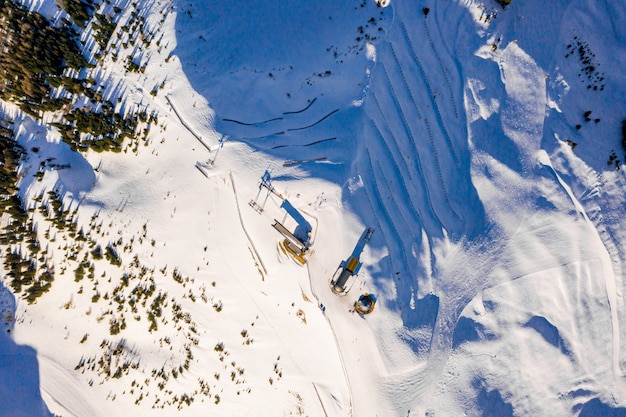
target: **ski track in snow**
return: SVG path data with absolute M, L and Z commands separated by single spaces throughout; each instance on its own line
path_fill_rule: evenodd
M 617 306 L 617 297 L 615 281 L 615 276 L 612 274 L 606 273 L 604 274 L 606 291 L 611 315 L 612 350 L 612 362 L 614 375 L 617 377 L 621 375 L 620 364 L 620 341 L 619 324 Z M 558 182 L 570 198 L 573 204 L 580 212 L 584 217 L 586 221 L 590 222 L 589 218 L 578 200 L 573 195 L 570 188 L 554 170 L 551 165 L 547 165 L 553 172 Z M 607 249 L 607 255 L 610 253 Z

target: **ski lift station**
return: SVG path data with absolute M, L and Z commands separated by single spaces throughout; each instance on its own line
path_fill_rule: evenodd
M 281 203 L 280 208 L 285 211 L 285 216 L 282 221 L 274 219 L 273 227 L 285 238 L 279 246 L 282 251 L 288 253 L 303 266 L 306 262 L 305 256 L 312 243 L 311 239 L 312 233 L 312 226 L 308 220 L 294 206 L 291 202 L 276 191 L 271 183 L 271 177 L 269 171 L 266 170 L 261 180 L 256 198 L 249 204 L 260 213 L 264 211 L 265 205 L 270 194 L 273 194 L 281 199 Z M 295 228 L 292 232 L 286 225 L 287 215 L 297 223 Z M 258 204 L 258 199 L 263 189 L 267 189 L 267 193 L 262 204 Z
M 282 223 L 275 219 L 272 226 L 285 237 L 281 249 L 283 248 L 293 256 L 302 264 L 306 263 L 304 256 L 308 250 L 311 244 L 311 238 L 312 226 L 292 204 L 286 199 L 284 199 L 280 207 L 286 211 L 286 212 L 298 224 L 293 232 L 289 231 L 283 224 L 286 221 L 284 219 Z
M 348 282 L 351 277 L 357 275 L 362 265 L 360 259 L 360 255 L 368 241 L 370 240 L 375 229 L 369 227 L 364 230 L 355 247 L 351 255 L 348 259 L 341 262 L 332 279 L 330 285 L 332 291 L 338 295 L 344 295 L 349 291 Z

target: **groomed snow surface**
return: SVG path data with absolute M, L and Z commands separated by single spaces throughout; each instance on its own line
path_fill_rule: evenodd
M 159 115 L 144 144 L 119 154 L 72 153 L 55 129 L 20 113 L 7 102 L 1 111 L 15 120 L 17 140 L 31 152 L 22 169 L 21 192 L 32 208 L 36 197 L 55 189 L 102 248 L 115 241 L 123 265 L 94 260 L 93 278 L 75 281 L 73 270 L 90 248 L 60 231 L 44 238 L 48 224 L 37 209 L 32 213 L 57 275 L 51 291 L 30 305 L 4 287 L 0 293 L 4 330 L 0 345 L 1 414 L 9 416 L 57 415 L 66 416 L 168 415 L 203 416 L 626 416 L 626 321 L 624 299 L 626 248 L 624 173 L 606 164 L 613 149 L 621 159 L 621 120 L 625 118 L 626 11 L 618 1 L 514 1 L 504 9 L 494 1 L 417 2 L 397 0 L 382 8 L 372 1 L 161 1 L 117 2 L 124 16 L 140 12 L 158 42 L 135 54 L 146 72 L 125 73 L 123 50 L 116 62 L 107 54 L 92 75 L 123 108 L 144 108 Z M 276 219 L 293 231 L 297 223 L 282 209 L 279 194 L 290 201 L 312 225 L 312 246 L 305 267 L 284 254 L 278 244 L 283 238 L 271 226 Z M 365 226 L 376 230 L 361 256 L 362 268 L 346 296 L 333 295 L 328 285 L 340 262 L 349 256 Z M 131 288 L 153 284 L 155 291 L 146 304 L 130 308 Z M 371 315 L 355 314 L 353 304 L 366 291 L 378 300 Z M 32 177 L 43 160 L 53 157 L 72 168 L 47 171 L 41 182 Z M 148 330 L 152 302 L 159 293 L 164 303 L 155 329 Z M 27 5 L 57 20 L 62 14 L 48 0 Z M 275 194 L 258 185 L 267 170 Z M 112 333 L 114 320 L 124 320 L 127 328 Z

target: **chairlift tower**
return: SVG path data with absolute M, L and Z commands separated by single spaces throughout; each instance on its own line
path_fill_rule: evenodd
M 215 164 L 219 151 L 223 146 L 225 142 L 229 139 L 229 136 L 223 134 L 221 138 L 219 139 L 218 143 L 219 145 L 217 149 L 213 158 L 209 158 L 206 162 L 202 162 L 198 161 L 195 165 L 198 170 L 206 177 L 209 178 L 208 170 L 212 168 Z
M 260 181 L 259 186 L 259 190 L 255 198 L 249 202 L 250 206 L 260 213 L 264 212 L 264 208 L 270 194 L 274 194 L 282 200 L 283 200 L 283 196 L 275 190 L 271 182 L 270 167 L 264 173 Z M 262 204 L 258 205 L 258 199 L 264 189 L 266 194 Z
M 211 164 L 209 165 L 214 165 L 217 158 L 218 154 L 220 150 L 224 145 L 224 144 L 229 138 L 230 137 L 225 134 L 223 134 L 219 140 L 218 143 L 219 145 L 214 156 L 212 160 L 210 159 L 207 161 Z

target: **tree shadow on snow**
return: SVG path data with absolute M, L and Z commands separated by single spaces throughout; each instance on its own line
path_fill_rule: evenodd
M 61 142 L 49 141 L 45 127 L 29 118 L 26 117 L 18 122 L 24 126 L 27 134 L 16 136 L 17 142 L 24 147 L 27 154 L 24 164 L 24 175 L 20 184 L 20 190 L 27 190 L 36 180 L 35 174 L 50 171 L 56 171 L 58 175 L 57 186 L 61 186 L 66 192 L 70 192 L 76 195 L 91 190 L 96 181 L 96 176 L 93 168 L 80 152 L 72 151 L 67 143 Z

